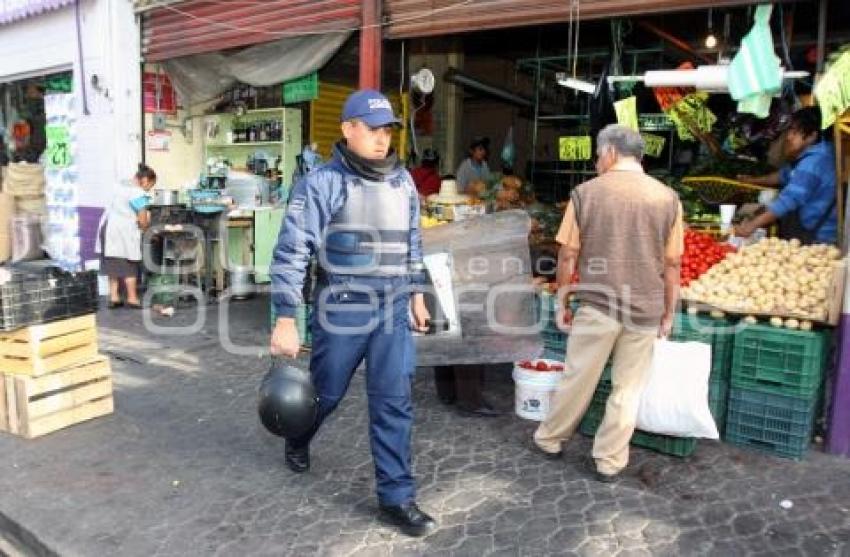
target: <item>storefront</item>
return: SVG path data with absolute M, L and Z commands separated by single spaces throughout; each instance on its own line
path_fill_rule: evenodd
M 752 29 L 754 10 L 747 2 L 707 3 L 646 2 L 632 7 L 615 2 L 553 7 L 533 2 L 489 2 L 491 10 L 478 3 L 435 9 L 430 17 L 420 17 L 430 6 L 388 1 L 386 37 L 404 42 L 410 75 L 425 67 L 433 72 L 437 83 L 431 96 L 411 94 L 411 111 L 421 110 L 413 130 L 418 154 L 428 147 L 440 152 L 442 174 L 454 174 L 473 136 L 489 136 L 491 178 L 472 193 L 491 210 L 522 208 L 533 217 L 532 254 L 554 254 L 554 237 L 572 188 L 595 175 L 593 160 L 595 134 L 607 123 L 629 123 L 642 133 L 647 144 L 646 171 L 676 189 L 684 203 L 689 229 L 682 279 L 687 308 L 677 321 L 677 338 L 711 343 L 715 351 L 710 386 L 712 410 L 730 442 L 748 446 L 761 445 L 777 454 L 800 457 L 808 447 L 814 421 L 846 413 L 834 409 L 847 395 L 829 396 L 832 388 L 846 392 L 845 363 L 835 365 L 830 346 L 838 338 L 847 262 L 837 248 L 805 250 L 774 239 L 733 259 L 754 275 L 765 276 L 758 251 L 787 250 L 790 258 L 813 258 L 803 276 L 816 275 L 811 298 L 788 293 L 802 288 L 791 280 L 798 272 L 778 261 L 779 283 L 789 282 L 788 289 L 762 300 L 758 292 L 740 294 L 742 285 L 726 266 L 729 222 L 723 205 L 736 205 L 735 218 L 745 218 L 743 205 L 763 202 L 773 194 L 736 180 L 738 175 L 759 175 L 784 162 L 774 158 L 782 143 L 780 122 L 786 122 L 794 107 L 813 103 L 811 76 L 820 70 L 817 52 L 839 52 L 846 29 L 839 25 L 820 26 L 817 2 L 774 6 L 769 25 L 783 67 L 808 73 L 779 79 L 785 85 L 767 94 L 764 110 L 736 102 L 725 83 L 720 89 L 680 80 L 665 88 L 652 85 L 653 71 L 676 70 L 684 61 L 696 66 L 722 66 L 734 59 L 744 36 Z M 794 416 L 810 425 L 806 432 L 771 440 L 771 431 L 747 429 L 756 413 L 764 417 L 785 404 L 819 406 Z M 543 343 L 555 361 L 562 358 L 568 338 L 551 323 L 543 332 Z M 643 437 L 642 442 L 682 455 L 694 449 L 691 441 Z M 809 364 L 794 364 L 783 379 L 770 357 L 790 358 L 811 353 Z M 445 206 L 463 204 L 434 201 L 429 226 L 446 219 Z M 835 200 L 841 219 L 846 193 L 846 177 L 841 177 Z M 553 300 L 544 294 L 543 318 L 554 319 Z M 844 7 L 832 6 L 823 21 L 840 21 Z M 545 281 L 552 268 L 542 264 L 533 270 Z M 729 288 L 739 294 L 718 297 Z M 749 405 L 752 393 L 762 404 Z
M 212 242 L 204 246 L 214 263 L 196 277 L 182 278 L 200 286 L 205 294 L 214 296 L 247 287 L 240 281 L 249 275 L 252 283 L 267 284 L 271 253 L 294 176 L 328 158 L 339 133 L 339 115 L 346 96 L 358 86 L 358 43 L 356 33 L 361 20 L 361 3 L 352 1 L 332 3 L 305 0 L 297 2 L 235 3 L 225 9 L 205 2 L 136 2 L 142 23 L 144 67 L 145 161 L 158 173 L 157 191 L 175 192 L 169 203 L 179 207 L 184 223 L 198 225 Z M 154 213 L 176 213 L 173 208 L 164 208 L 158 192 L 155 196 Z M 167 248 L 166 258 L 170 263 L 174 254 Z M 199 214 L 217 215 L 213 220 Z
M 46 1 L 17 2 L 0 13 L 0 54 L 4 61 L 0 72 L 3 94 L 2 124 L 9 158 L 42 165 L 24 170 L 21 178 L 25 183 L 31 175 L 34 182 L 17 186 L 29 197 L 17 197 L 22 213 L 41 218 L 43 234 L 39 241 L 44 243 L 50 256 L 69 269 L 80 268 L 95 260 L 94 245 L 99 218 L 115 187 L 132 173 L 140 153 L 139 133 L 140 129 L 139 92 L 137 75 L 138 51 L 138 34 L 131 6 L 116 0 Z M 111 32 L 105 35 L 100 30 L 109 28 Z M 48 171 L 32 173 L 34 168 Z

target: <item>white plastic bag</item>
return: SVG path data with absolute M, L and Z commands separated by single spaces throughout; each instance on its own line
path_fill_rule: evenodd
M 711 366 L 711 347 L 707 344 L 696 342 L 674 342 L 666 340 L 659 340 L 655 342 L 653 362 L 649 379 L 642 394 L 637 419 L 637 428 L 645 431 L 672 436 L 718 439 L 719 434 L 708 404 L 708 383 Z

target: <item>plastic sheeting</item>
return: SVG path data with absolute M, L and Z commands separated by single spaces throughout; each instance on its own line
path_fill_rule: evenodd
M 452 283 L 455 306 L 459 309 L 460 334 L 416 335 L 417 366 L 465 364 L 504 363 L 537 357 L 542 351 L 536 296 L 532 282 L 531 262 L 528 240 L 531 219 L 525 211 L 512 210 L 422 230 L 424 255 L 448 253 L 451 259 Z
M 321 35 L 311 35 L 289 38 L 248 48 L 232 54 L 216 53 L 193 55 L 166 61 L 163 65 L 175 88 L 182 97 L 184 104 L 190 105 L 214 99 L 238 82 L 258 87 L 270 86 L 309 74 L 324 66 L 349 37 L 352 33 L 329 33 Z

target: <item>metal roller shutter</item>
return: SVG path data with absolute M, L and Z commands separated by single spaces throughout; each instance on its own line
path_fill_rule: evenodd
M 319 95 L 317 99 L 311 102 L 309 135 L 310 141 L 318 144 L 318 151 L 326 161 L 330 157 L 333 144 L 341 138 L 340 125 L 340 116 L 344 102 L 348 95 L 354 91 L 355 87 L 322 82 L 319 88 Z M 401 106 L 399 97 L 397 93 L 389 93 L 388 97 L 396 114 L 401 114 Z M 392 145 L 398 150 L 400 136 L 397 130 L 393 135 Z
M 222 2 L 193 0 L 187 2 L 170 4 L 143 12 L 143 54 L 146 61 L 153 62 L 190 55 L 252 45 L 303 34 L 358 28 L 361 17 L 361 9 L 359 0 L 269 0 L 265 2 L 234 0 L 225 6 Z
M 456 0 L 384 0 L 384 12 L 390 23 L 386 28 L 385 37 L 393 39 L 419 37 L 542 24 L 564 22 L 569 20 L 569 0 L 473 0 L 467 3 Z M 752 0 L 582 0 L 581 5 L 581 16 L 582 20 L 664 12 L 690 10 L 759 3 Z

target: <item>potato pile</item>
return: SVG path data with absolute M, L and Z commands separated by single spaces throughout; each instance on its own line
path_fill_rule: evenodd
M 684 299 L 705 303 L 723 309 L 740 313 L 753 313 L 797 316 L 822 322 L 827 318 L 828 296 L 833 274 L 833 263 L 840 258 L 840 252 L 836 247 L 824 245 L 802 246 L 798 240 L 785 241 L 770 237 L 729 255 L 681 292 Z

